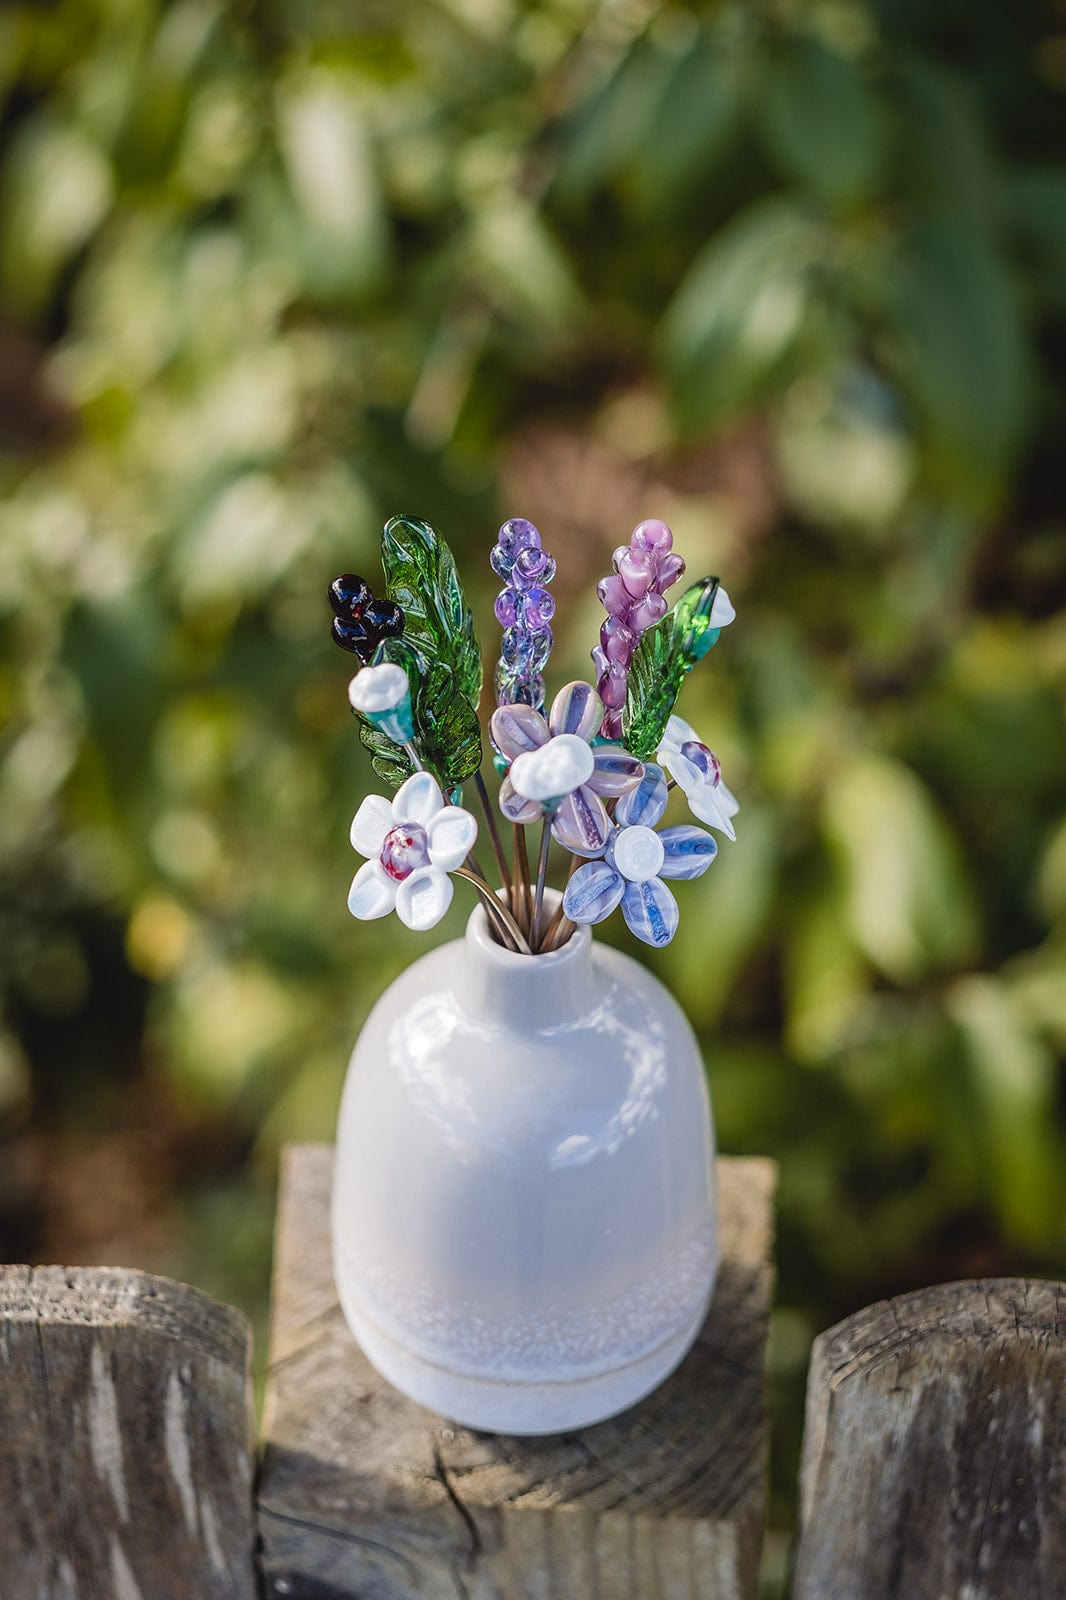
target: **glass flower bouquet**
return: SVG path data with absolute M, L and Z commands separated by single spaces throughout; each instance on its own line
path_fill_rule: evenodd
M 350 573 L 332 583 L 333 637 L 361 660 L 348 694 L 376 771 L 396 792 L 366 797 L 355 814 L 350 839 L 364 859 L 347 902 L 358 919 L 395 913 L 413 930 L 431 929 L 449 908 L 455 876 L 471 882 L 481 898 L 462 937 L 419 956 L 390 986 L 365 1021 L 347 1073 L 338 1130 L 332 1216 L 334 1274 L 346 1320 L 373 1365 L 407 1395 L 473 1428 L 537 1434 L 577 1427 L 618 1412 L 655 1387 L 683 1357 L 706 1317 L 717 1264 L 712 1121 L 702 1061 L 686 1018 L 655 976 L 629 956 L 593 941 L 590 927 L 619 907 L 633 933 L 655 947 L 672 939 L 679 915 L 669 883 L 705 872 L 717 850 L 708 828 L 686 821 L 662 828 L 671 789 L 679 787 L 698 821 L 733 838 L 734 802 L 712 753 L 673 711 L 682 682 L 734 615 L 716 578 L 693 583 L 670 610 L 665 595 L 684 570 L 665 523 L 642 522 L 598 588 L 607 611 L 594 657 L 595 683 L 567 683 L 547 707 L 543 674 L 552 645 L 554 562 L 529 521 L 505 522 L 490 560 L 503 584 L 494 607 L 503 632 L 489 733 L 500 784 L 495 810 L 482 774 L 481 655 L 450 550 L 427 523 L 399 516 L 383 530 L 384 599 Z M 474 787 L 501 880 L 494 890 L 477 856 L 478 818 L 462 802 L 465 782 Z M 553 839 L 570 857 L 564 891 L 545 889 Z M 527 828 L 540 827 L 534 852 L 526 847 Z
M 498 809 L 512 829 L 511 861 L 482 775 L 483 748 L 478 715 L 483 669 L 473 623 L 449 548 L 430 525 L 398 516 L 386 525 L 381 546 L 388 598 L 376 600 L 364 579 L 345 573 L 330 585 L 334 640 L 364 663 L 349 684 L 349 699 L 378 775 L 398 789 L 393 799 L 368 795 L 352 820 L 351 843 L 366 859 L 353 880 L 347 904 L 356 918 L 373 919 L 395 911 L 406 925 L 421 932 L 440 922 L 452 899 L 451 873 L 469 880 L 480 893 L 497 940 L 522 955 L 550 952 L 565 943 L 576 925 L 600 922 L 619 907 L 632 933 L 653 947 L 667 944 L 678 928 L 678 907 L 667 881 L 697 877 L 709 867 L 718 849 L 710 832 L 689 823 L 660 828 L 672 787 L 681 787 L 696 818 L 732 838 L 736 806 L 713 753 L 673 710 L 683 680 L 735 615 L 716 577 L 697 581 L 669 611 L 665 595 L 686 570 L 665 522 L 645 520 L 613 555 L 614 572 L 597 586 L 607 613 L 593 657 L 597 683 L 573 682 L 560 689 L 547 712 L 544 672 L 551 650 L 555 563 L 532 522 L 516 518 L 503 523 L 490 560 L 503 583 L 494 608 L 503 631 L 494 684 L 497 706 L 488 724 L 500 786 Z M 494 893 L 475 855 L 478 819 L 459 802 L 468 779 L 475 787 L 502 883 Z M 544 914 L 544 894 L 552 839 L 572 857 L 565 893 L 551 918 Z M 531 871 L 525 828 L 540 824 L 535 873 Z

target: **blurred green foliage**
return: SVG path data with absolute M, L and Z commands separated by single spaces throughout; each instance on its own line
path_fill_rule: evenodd
M 946 0 L 738 0 L 700 6 L 645 0 L 428 0 L 393 8 L 374 0 L 62 0 L 47 7 L 14 1 L 0 14 L 0 446 L 2 1006 L 0 1198 L 14 1254 L 67 1247 L 63 1206 L 40 1201 L 43 1165 L 15 1159 L 35 1139 L 72 1154 L 117 1127 L 136 1137 L 173 1125 L 128 1204 L 184 1208 L 152 1260 L 247 1302 L 265 1285 L 270 1183 L 282 1139 L 330 1134 L 347 1050 L 362 1014 L 417 947 L 400 927 L 361 932 L 346 915 L 347 822 L 370 777 L 345 705 L 346 664 L 328 644 L 324 584 L 344 567 L 376 573 L 376 536 L 392 511 L 426 515 L 453 541 L 487 641 L 493 638 L 487 551 L 501 514 L 533 515 L 561 562 L 556 681 L 581 670 L 598 623 L 590 585 L 640 516 L 666 515 L 695 575 L 721 571 L 740 618 L 686 689 L 681 709 L 715 747 L 742 802 L 738 842 L 686 896 L 680 938 L 656 961 L 705 1041 L 724 1148 L 774 1153 L 782 1162 L 778 1371 L 793 1398 L 811 1330 L 882 1291 L 969 1272 L 1064 1269 L 1066 997 L 1066 539 L 1062 463 L 1066 350 L 1066 23 L 1053 6 Z M 779 1424 L 786 1481 L 799 1411 L 786 1399 Z

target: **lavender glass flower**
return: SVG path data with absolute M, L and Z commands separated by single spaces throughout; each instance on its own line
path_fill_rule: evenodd
M 504 630 L 495 678 L 497 705 L 526 704 L 541 712 L 545 703 L 545 686 L 542 674 L 554 641 L 550 624 L 556 604 L 547 587 L 554 577 L 557 566 L 552 556 L 542 549 L 540 531 L 527 519 L 515 518 L 503 523 L 490 558 L 491 567 L 506 582 L 495 601 L 495 614 Z
M 639 785 L 619 799 L 615 809 L 615 822 L 605 843 L 603 859 L 587 862 L 571 876 L 562 901 L 565 914 L 575 923 L 598 923 L 620 905 L 630 931 L 644 942 L 659 948 L 670 942 L 678 926 L 679 913 L 676 901 L 663 879 L 693 879 L 707 870 L 718 851 L 714 838 L 706 830 L 687 824 L 656 831 L 667 805 L 668 788 L 661 768 L 649 763 Z
M 628 545 L 618 547 L 613 553 L 614 574 L 600 581 L 596 592 L 609 614 L 601 627 L 600 643 L 591 653 L 597 672 L 597 688 L 606 708 L 603 729 L 607 737 L 618 738 L 622 731 L 622 708 L 625 704 L 629 665 L 639 637 L 666 613 L 665 591 L 685 572 L 684 560 L 672 551 L 672 532 L 666 524 L 657 519 L 649 519 L 636 526 Z
M 517 703 L 498 707 L 490 722 L 493 741 L 510 767 L 500 789 L 499 806 L 505 818 L 524 825 L 550 814 L 552 836 L 573 853 L 592 856 L 603 851 L 612 828 L 603 800 L 626 795 L 640 783 L 644 770 L 642 763 L 615 744 L 593 745 L 603 719 L 603 703 L 589 684 L 578 681 L 565 686 L 555 698 L 547 719 L 532 707 Z

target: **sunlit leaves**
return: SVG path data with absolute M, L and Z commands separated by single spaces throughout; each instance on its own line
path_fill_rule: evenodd
M 957 846 L 920 780 L 905 767 L 884 757 L 859 757 L 835 777 L 825 799 L 827 833 L 839 854 L 844 877 L 846 914 L 852 938 L 881 972 L 901 985 L 932 972 L 961 965 L 972 955 L 978 935 L 971 893 L 960 864 Z
M 958 1113 L 971 1124 L 977 1143 L 981 1181 L 1014 1238 L 1039 1241 L 1066 1213 L 1066 1184 L 1051 1135 L 1056 1080 L 1055 1061 L 1049 1049 L 1026 1027 L 1005 986 L 993 977 L 970 977 L 955 986 L 949 998 L 949 1012 L 960 1032 L 966 1066 L 966 1098 Z

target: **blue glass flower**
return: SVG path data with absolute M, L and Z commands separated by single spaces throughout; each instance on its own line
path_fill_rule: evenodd
M 597 923 L 620 905 L 630 931 L 644 942 L 659 948 L 671 942 L 680 918 L 676 901 L 663 879 L 694 879 L 708 869 L 718 850 L 712 834 L 691 824 L 655 830 L 667 807 L 668 789 L 662 768 L 648 763 L 641 783 L 617 801 L 612 828 L 600 859 L 589 861 L 574 873 L 567 885 L 563 901 L 564 912 L 574 923 Z

